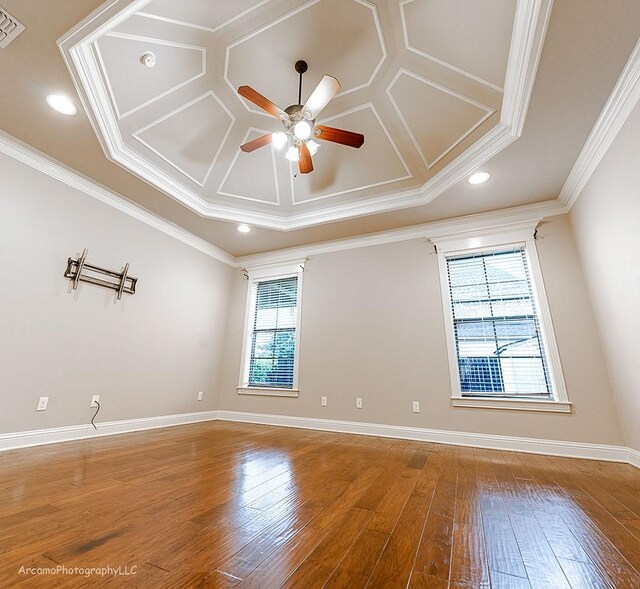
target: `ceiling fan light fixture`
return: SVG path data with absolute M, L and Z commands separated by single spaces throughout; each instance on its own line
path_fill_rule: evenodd
M 272 134 L 272 143 L 276 149 L 281 149 L 287 142 L 288 138 L 285 132 L 276 132 Z
M 255 138 L 239 146 L 242 152 L 249 153 L 270 144 L 279 149 L 287 148 L 284 153 L 287 160 L 298 163 L 298 169 L 301 174 L 310 174 L 314 169 L 312 158 L 320 148 L 320 144 L 312 139 L 316 138 L 354 148 L 360 148 L 364 142 L 364 135 L 350 131 L 315 124 L 320 113 L 339 92 L 340 84 L 334 76 L 324 75 L 306 102 L 302 105 L 302 77 L 309 67 L 305 61 L 300 60 L 295 63 L 295 69 L 299 76 L 298 95 L 297 102 L 283 110 L 251 87 L 246 85 L 238 87 L 238 95 L 259 107 L 264 112 L 280 120 L 283 126 L 283 131 L 270 133 Z
M 299 161 L 299 155 L 298 148 L 295 146 L 290 146 L 285 155 L 286 159 L 290 161 L 295 162 Z
M 310 123 L 305 120 L 301 120 L 295 124 L 294 129 L 294 133 L 297 138 L 304 141 L 310 137 L 312 132 L 312 127 Z
M 320 144 L 312 140 L 307 141 L 307 146 L 309 150 L 311 156 L 315 155 L 320 148 L 321 146 Z

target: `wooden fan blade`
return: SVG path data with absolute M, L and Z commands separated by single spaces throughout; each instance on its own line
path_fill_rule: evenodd
M 325 75 L 313 92 L 303 107 L 302 111 L 309 120 L 315 119 L 318 115 L 338 92 L 341 86 L 337 79 L 331 76 Z
M 364 142 L 364 135 L 345 130 L 321 125 L 315 126 L 315 136 L 319 139 L 329 141 L 356 148 L 360 148 Z
M 288 115 L 280 108 L 249 86 L 242 86 L 238 88 L 238 93 L 245 98 L 275 117 L 281 120 L 285 120 L 288 119 Z
M 299 161 L 299 169 L 300 173 L 305 174 L 309 173 L 313 171 L 313 165 L 312 158 L 306 143 L 302 143 L 298 145 Z
M 252 140 L 242 145 L 241 145 L 240 149 L 244 152 L 251 152 L 272 142 L 272 132 Z

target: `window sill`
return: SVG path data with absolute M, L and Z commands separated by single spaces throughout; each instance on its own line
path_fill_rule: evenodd
M 523 399 L 504 399 L 482 398 L 476 398 L 453 396 L 451 398 L 453 407 L 465 407 L 495 409 L 517 410 L 547 412 L 571 413 L 573 405 L 569 402 L 549 400 Z
M 299 395 L 299 389 L 272 388 L 270 387 L 254 387 L 240 386 L 236 388 L 238 394 L 247 395 L 265 396 L 286 397 L 293 397 L 297 398 Z

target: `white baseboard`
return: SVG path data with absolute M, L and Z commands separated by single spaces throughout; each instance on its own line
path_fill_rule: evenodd
M 0 434 L 0 451 L 2 451 L 47 444 L 133 432 L 142 430 L 159 428 L 205 421 L 217 420 L 217 411 L 203 411 L 198 412 L 152 417 L 97 423 L 97 430 L 90 424 L 19 432 L 4 434 Z
M 253 413 L 218 410 L 218 419 L 222 420 L 337 432 L 414 440 L 438 443 L 511 451 L 620 462 L 627 462 L 640 468 L 640 452 L 625 447 L 576 442 L 560 441 L 441 430 L 379 424 Z
M 220 410 L 198 412 L 100 423 L 95 431 L 90 424 L 4 434 L 0 434 L 0 451 L 82 439 L 99 437 L 206 421 L 218 420 L 288 427 L 384 437 L 502 450 L 629 463 L 640 469 L 640 451 L 625 447 L 575 442 L 549 440 L 452 431 L 358 422 Z

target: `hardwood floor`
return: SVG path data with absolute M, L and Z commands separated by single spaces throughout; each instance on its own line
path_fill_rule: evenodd
M 640 588 L 640 472 L 628 465 L 283 428 L 214 422 L 0 453 L 0 587 L 130 587 L 345 588 L 519 588 Z M 132 575 L 88 575 L 85 568 L 109 566 Z M 69 574 L 37 574 L 37 567 L 54 569 L 60 564 Z

